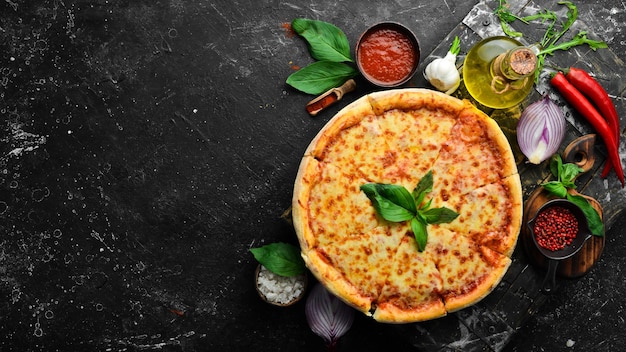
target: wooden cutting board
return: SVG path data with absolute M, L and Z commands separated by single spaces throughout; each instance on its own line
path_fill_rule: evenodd
M 605 243 L 605 236 L 592 236 L 583 246 L 579 252 L 570 258 L 560 261 L 556 271 L 559 276 L 571 278 L 579 277 L 588 272 L 599 259 L 603 251 Z M 524 249 L 529 258 L 530 262 L 542 268 L 547 268 L 548 260 L 539 251 L 535 246 L 528 225 L 527 225 L 537 211 L 546 201 L 556 198 L 547 192 L 543 187 L 539 186 L 528 198 L 525 204 L 521 234 Z M 565 150 L 563 154 L 563 163 L 574 163 L 581 167 L 585 172 L 591 169 L 595 161 L 593 154 L 593 145 L 595 141 L 595 135 L 591 134 L 580 137 L 573 141 Z M 593 198 L 579 193 L 574 190 L 569 190 L 570 194 L 580 195 L 587 199 L 590 203 L 598 212 L 603 220 L 603 211 L 601 206 L 597 200 Z

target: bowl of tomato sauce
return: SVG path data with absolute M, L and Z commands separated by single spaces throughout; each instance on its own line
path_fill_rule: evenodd
M 420 57 L 420 51 L 418 39 L 412 31 L 404 25 L 394 22 L 381 22 L 370 27 L 362 33 L 357 42 L 355 50 L 356 62 L 358 68 L 363 77 L 372 84 L 382 87 L 397 87 L 409 81 L 418 69 Z

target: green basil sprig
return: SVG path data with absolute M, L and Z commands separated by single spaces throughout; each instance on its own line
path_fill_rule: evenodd
M 342 62 L 353 62 L 350 52 L 350 48 L 348 40 L 343 31 L 337 27 L 329 23 L 317 20 L 313 20 L 301 18 L 293 19 L 291 26 L 294 31 L 306 39 L 308 43 L 310 52 L 314 59 L 321 61 Z
M 378 214 L 386 220 L 392 222 L 400 222 L 409 221 L 420 252 L 424 250 L 426 246 L 428 237 L 427 226 L 429 224 L 449 223 L 458 217 L 458 213 L 446 207 L 436 208 L 431 208 L 432 204 L 432 199 L 424 203 L 425 196 L 432 191 L 433 183 L 433 178 L 432 171 L 429 171 L 419 182 L 411 194 L 404 186 L 388 184 L 374 183 L 364 184 L 360 188 L 369 198 Z
M 303 259 L 300 255 L 300 251 L 298 247 L 286 243 L 279 242 L 251 249 L 250 250 L 257 261 L 270 271 L 281 276 L 295 276 L 304 273 L 306 269 Z
M 295 72 L 288 77 L 286 83 L 303 92 L 310 94 L 317 95 L 342 84 L 349 79 L 355 77 L 358 73 L 357 69 L 346 63 L 353 63 L 354 61 L 350 53 L 350 47 L 346 35 L 338 27 L 326 22 L 301 18 L 292 20 L 291 26 L 293 30 L 307 41 L 310 53 L 317 61 Z
M 332 88 L 339 86 L 349 79 L 355 76 L 355 70 L 347 64 L 327 61 L 318 61 L 307 66 L 295 72 L 289 76 L 286 82 L 295 88 L 306 93 L 316 95 L 320 94 Z
M 604 225 L 600 216 L 596 210 L 588 201 L 587 199 L 579 195 L 573 195 L 568 192 L 568 189 L 575 189 L 574 180 L 578 174 L 585 170 L 572 163 L 563 164 L 561 157 L 557 154 L 551 159 L 550 166 L 551 173 L 558 179 L 555 181 L 549 181 L 541 185 L 550 193 L 560 198 L 565 198 L 580 207 L 587 219 L 589 227 L 594 236 L 604 236 Z

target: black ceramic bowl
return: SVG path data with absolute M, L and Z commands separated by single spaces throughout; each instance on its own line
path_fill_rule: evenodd
M 420 57 L 420 51 L 418 39 L 413 32 L 404 25 L 394 22 L 381 22 L 370 27 L 362 33 L 357 42 L 355 52 L 357 66 L 360 72 L 367 81 L 379 87 L 397 87 L 409 81 L 418 69 Z
M 532 219 L 527 223 L 535 246 L 542 255 L 549 259 L 556 260 L 561 260 L 569 258 L 578 252 L 584 244 L 592 235 L 588 225 L 587 219 L 582 209 L 572 202 L 566 199 L 553 199 L 543 204 L 537 211 Z M 535 223 L 539 214 L 552 207 L 556 207 L 559 206 L 569 210 L 574 215 L 578 222 L 578 230 L 575 237 L 571 243 L 563 248 L 558 250 L 549 250 L 538 244 L 534 231 Z

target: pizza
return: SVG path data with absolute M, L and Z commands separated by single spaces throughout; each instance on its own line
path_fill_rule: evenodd
M 306 149 L 295 180 L 292 207 L 293 222 L 304 260 L 309 270 L 328 290 L 348 304 L 379 322 L 404 323 L 434 319 L 475 304 L 491 292 L 501 281 L 509 266 L 520 230 L 523 206 L 521 184 L 511 147 L 497 123 L 467 101 L 427 89 L 411 88 L 370 93 L 350 104 L 336 114 L 319 132 Z M 363 184 L 374 183 L 401 185 L 411 192 L 428 172 L 432 177 L 432 187 L 423 200 L 434 207 L 447 207 L 459 215 L 451 222 L 428 224 L 426 247 L 419 249 L 409 222 L 389 222 L 378 214 L 371 200 L 361 189 Z

